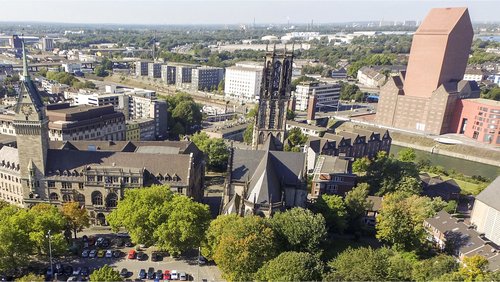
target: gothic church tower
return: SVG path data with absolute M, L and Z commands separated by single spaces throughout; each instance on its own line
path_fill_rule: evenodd
M 268 138 L 272 138 L 268 142 L 273 142 L 273 146 L 278 150 L 282 150 L 285 137 L 286 123 L 286 117 L 288 102 L 290 98 L 293 56 L 293 50 L 287 53 L 286 48 L 283 52 L 278 54 L 274 48 L 272 52 L 266 52 L 264 68 L 258 108 L 258 113 L 255 119 L 252 144 L 253 149 L 260 149 L 262 144 L 266 143 Z
M 21 85 L 17 103 L 15 107 L 15 118 L 13 122 L 17 137 L 17 144 L 22 184 L 25 202 L 29 203 L 31 199 L 36 200 L 42 200 L 47 198 L 42 180 L 45 174 L 45 170 L 47 159 L 47 153 L 49 144 L 48 129 L 48 120 L 46 116 L 45 107 L 36 87 L 29 75 L 24 42 L 22 42 L 23 54 L 23 74 L 21 78 Z

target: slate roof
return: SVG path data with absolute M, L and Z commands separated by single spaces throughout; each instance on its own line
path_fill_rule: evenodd
M 38 113 L 43 109 L 44 105 L 36 86 L 35 86 L 33 81 L 29 80 L 21 80 L 20 83 L 21 83 L 20 92 L 18 96 L 18 100 L 16 105 L 15 108 L 15 113 L 19 113 L 21 109 L 19 108 L 22 106 L 23 102 L 23 94 L 26 93 L 29 97 L 37 112 Z
M 476 200 L 478 200 L 482 202 L 492 208 L 498 211 L 500 211 L 500 176 L 496 176 L 498 177 L 480 193 L 476 198 Z
M 241 182 L 249 182 L 248 196 L 247 200 L 258 203 L 263 203 L 267 204 L 281 201 L 282 186 L 293 186 L 297 185 L 301 182 L 305 165 L 305 155 L 304 153 L 263 150 L 247 150 L 235 149 L 233 153 L 233 158 L 231 176 L 232 181 Z

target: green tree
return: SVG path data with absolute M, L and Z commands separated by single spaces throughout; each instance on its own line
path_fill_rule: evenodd
M 398 192 L 385 195 L 382 203 L 382 207 L 377 219 L 377 223 L 376 228 L 377 232 L 376 237 L 381 240 L 389 244 L 394 246 L 399 250 L 408 250 L 406 251 L 418 250 L 426 241 L 425 237 L 426 235 L 423 225 L 425 219 L 433 216 L 438 211 L 444 207 L 442 204 L 436 205 L 436 202 L 427 197 L 422 197 L 415 195 L 408 197 L 406 193 Z
M 167 221 L 162 223 L 155 231 L 154 234 L 156 245 L 161 249 L 169 251 L 170 253 L 179 254 L 187 250 L 200 246 L 210 222 L 210 212 L 208 206 L 194 201 L 190 198 L 183 195 L 175 194 L 172 200 L 166 203 L 169 215 Z
M 439 280 L 439 278 L 445 274 L 453 272 L 457 270 L 459 265 L 454 257 L 445 255 L 439 255 L 432 258 L 419 261 L 414 266 L 412 272 L 412 280 L 419 281 L 426 281 Z
M 324 279 L 328 281 L 383 281 L 387 279 L 389 267 L 390 265 L 388 252 L 365 247 L 355 249 L 349 248 L 341 253 L 332 261 L 327 264 L 331 267 L 331 271 Z
M 96 282 L 104 281 L 106 282 L 123 281 L 123 278 L 121 277 L 119 272 L 115 270 L 111 267 L 106 264 L 102 267 L 98 269 L 93 272 L 92 273 L 89 278 L 89 281 Z
M 29 273 L 15 280 L 17 282 L 44 282 L 46 281 L 44 276 L 42 275 L 38 275 L 31 273 Z
M 422 190 L 422 184 L 421 180 L 414 177 L 408 176 L 404 176 L 398 183 L 397 181 L 394 191 L 402 192 L 407 194 L 409 195 L 413 195 L 411 194 L 417 195 L 421 194 Z
M 486 275 L 488 271 L 488 260 L 484 257 L 480 255 L 477 255 L 469 257 L 464 257 L 462 261 L 463 265 L 458 271 L 459 275 L 464 278 L 463 281 L 482 281 Z
M 258 271 L 256 275 L 257 280 L 264 281 L 317 281 L 321 280 L 323 269 L 322 262 L 315 256 L 309 253 L 293 252 L 283 252 L 277 257 L 264 264 Z
M 325 194 L 320 197 L 317 200 L 312 206 L 312 210 L 316 212 L 321 213 L 325 219 L 326 224 L 330 232 L 335 232 L 342 233 L 346 228 L 347 223 L 346 218 L 347 214 L 346 207 L 341 197 L 337 195 L 327 195 Z
M 248 111 L 246 115 L 246 118 L 249 119 L 254 119 L 256 116 L 258 112 L 258 105 L 256 105 Z
M 155 244 L 154 237 L 152 235 L 159 225 L 166 221 L 169 215 L 169 209 L 165 207 L 173 198 L 173 194 L 168 186 L 150 186 L 152 187 L 137 189 L 126 189 L 124 199 L 119 201 L 116 209 L 112 211 L 108 217 L 108 221 L 113 230 L 117 231 L 119 227 L 125 227 L 128 231 L 133 242 L 151 245 Z
M 80 203 L 76 202 L 67 202 L 62 204 L 62 213 L 66 220 L 68 224 L 69 229 L 73 231 L 75 239 L 77 238 L 77 232 L 82 231 L 86 227 L 90 227 L 90 221 L 87 210 L 84 206 L 80 206 Z
M 343 100 L 357 100 L 357 97 L 359 100 L 359 93 L 363 94 L 362 93 L 359 88 L 356 84 L 345 83 L 341 83 L 340 99 Z
M 366 183 L 359 183 L 357 186 L 347 193 L 344 199 L 347 214 L 346 218 L 348 223 L 349 229 L 356 231 L 360 230 L 362 228 L 363 224 L 362 220 L 366 212 L 370 207 L 370 203 L 367 198 L 369 191 L 369 185 Z
M 358 173 L 365 173 L 367 172 L 370 165 L 370 161 L 369 158 L 365 157 L 361 158 L 359 158 L 354 161 L 352 165 L 352 168 L 353 172 Z
M 29 260 L 29 256 L 32 252 L 34 246 L 29 236 L 30 226 L 31 221 L 28 215 L 27 211 L 18 209 L 17 207 L 11 206 L 0 209 L 0 271 L 4 273 L 12 273 L 19 267 L 27 264 Z
M 458 204 L 455 200 L 451 200 L 450 202 L 449 200 L 444 208 L 445 211 L 451 214 L 457 213 L 456 212 L 458 205 Z
M 294 120 L 296 116 L 296 113 L 293 111 L 289 109 L 287 109 L 286 118 L 288 120 Z
M 293 128 L 287 132 L 287 138 L 290 143 L 292 147 L 289 148 L 289 150 L 284 149 L 286 150 L 284 151 L 291 151 L 292 148 L 298 148 L 303 145 L 307 142 L 307 136 L 304 134 L 302 132 L 299 128 Z
M 208 259 L 213 260 L 214 254 L 216 250 L 217 246 L 218 246 L 226 228 L 232 224 L 240 218 L 237 214 L 231 214 L 229 215 L 220 215 L 214 220 L 210 222 L 210 225 L 206 233 L 205 239 L 202 244 L 201 253 Z
M 28 215 L 31 221 L 30 225 L 31 229 L 29 235 L 31 240 L 37 248 L 39 254 L 47 250 L 47 238 L 46 236 L 49 229 L 51 232 L 52 247 L 54 253 L 61 253 L 65 251 L 67 247 L 67 244 L 62 233 L 66 227 L 66 220 L 58 208 L 49 204 L 41 203 L 34 206 L 28 211 Z
M 94 72 L 95 75 L 101 77 L 105 77 L 109 75 L 108 71 L 101 65 L 102 66 L 99 66 L 95 67 Z
M 312 253 L 317 252 L 320 248 L 321 243 L 325 240 L 327 234 L 324 216 L 320 214 L 314 214 L 309 210 L 297 207 L 283 212 L 279 212 L 269 219 L 270 224 L 275 233 L 278 240 L 281 244 L 280 249 L 300 252 L 305 251 Z
M 249 123 L 243 134 L 243 139 L 246 144 L 250 145 L 252 143 L 253 133 L 254 125 L 253 123 Z
M 263 264 L 274 257 L 276 253 L 275 235 L 272 229 L 269 227 L 264 219 L 257 216 L 247 216 L 241 218 L 229 225 L 225 229 L 213 256 L 214 260 L 223 273 L 223 278 L 232 281 L 248 281 L 254 279 L 254 275 Z
M 407 162 L 415 162 L 416 158 L 416 154 L 414 149 L 412 148 L 406 148 L 398 152 L 398 158 L 400 161 Z
M 204 132 L 194 134 L 191 138 L 191 141 L 194 142 L 199 149 L 204 152 L 207 160 L 207 165 L 210 170 L 220 171 L 224 171 L 227 167 L 229 152 L 228 148 L 223 139 L 219 138 L 211 138 Z
M 219 94 L 223 94 L 225 85 L 225 81 L 223 78 L 219 83 L 217 89 L 219 93 Z

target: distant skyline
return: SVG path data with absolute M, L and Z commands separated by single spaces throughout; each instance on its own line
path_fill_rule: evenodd
M 313 20 L 315 24 L 363 21 L 397 21 L 412 20 L 421 21 L 432 7 L 449 7 L 468 6 L 472 21 L 477 22 L 499 21 L 500 1 L 491 0 L 445 1 L 411 1 L 407 0 L 381 1 L 370 0 L 358 1 L 339 1 L 335 0 L 313 1 L 285 1 L 279 0 L 261 1 L 245 0 L 222 1 L 198 0 L 176 1 L 160 0 L 152 1 L 126 0 L 122 1 L 116 0 L 0 0 L 0 22 L 42 22 L 91 24 L 96 23 L 121 24 L 251 24 L 255 20 L 256 24 L 271 23 L 309 23 Z

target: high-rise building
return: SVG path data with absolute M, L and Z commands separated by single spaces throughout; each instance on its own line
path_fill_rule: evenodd
M 174 64 L 176 68 L 176 74 L 175 83 L 177 87 L 183 88 L 187 88 L 191 87 L 192 77 L 192 70 L 198 67 L 197 65 L 185 64 Z
M 250 63 L 238 63 L 234 66 L 226 68 L 225 83 L 224 93 L 226 98 L 232 99 L 241 102 L 254 102 L 258 101 L 262 83 L 262 75 L 263 67 L 262 63 Z
M 147 76 L 148 74 L 149 67 L 149 63 L 145 61 L 138 61 L 136 62 L 135 63 L 135 75 L 138 76 Z
M 44 51 L 52 51 L 54 48 L 54 40 L 53 38 L 43 37 L 40 40 L 41 45 L 41 49 Z
M 433 134 L 440 134 L 452 132 L 455 127 L 452 122 L 458 99 L 478 97 L 477 84 L 473 81 L 461 81 L 464 75 L 473 36 L 473 31 L 467 8 L 437 8 L 431 10 L 414 35 L 406 75 L 391 76 L 381 90 L 377 112 L 376 121 L 380 124 L 401 129 L 412 130 Z
M 296 109 L 302 111 L 308 110 L 308 106 L 309 98 L 312 96 L 316 97 L 316 110 L 331 110 L 337 107 L 339 102 L 340 92 L 341 87 L 340 84 L 333 84 L 314 82 L 304 82 L 296 86 L 295 96 L 296 100 Z
M 175 65 L 171 65 L 163 64 L 161 67 L 161 77 L 163 81 L 164 82 L 168 84 L 175 84 L 176 82 L 176 67 Z
M 157 63 L 151 62 L 149 63 L 148 64 L 148 76 L 152 78 L 161 78 L 161 68 L 162 64 L 161 63 Z
M 192 90 L 203 90 L 208 91 L 217 89 L 218 85 L 224 78 L 224 69 L 215 67 L 202 66 L 192 70 Z
M 267 52 L 265 58 L 265 66 L 263 72 L 263 86 L 261 89 L 258 108 L 258 112 L 255 121 L 252 144 L 253 149 L 257 149 L 271 137 L 275 148 L 282 149 L 285 137 L 286 123 L 286 117 L 288 102 L 290 98 L 291 88 L 291 83 L 293 60 L 293 52 L 287 52 L 285 48 L 284 53 L 277 53 L 275 49 L 271 52 Z

